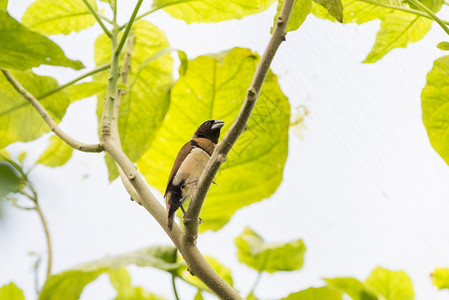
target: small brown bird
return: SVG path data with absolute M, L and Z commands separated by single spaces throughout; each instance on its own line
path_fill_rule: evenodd
M 186 201 L 192 196 L 192 186 L 196 185 L 214 150 L 220 135 L 220 131 L 224 124 L 224 121 L 218 120 L 208 120 L 198 127 L 191 140 L 184 145 L 179 152 L 170 173 L 164 197 L 165 197 L 168 214 L 168 229 L 172 230 L 174 215 L 179 206 L 185 215 L 186 212 L 182 205 Z

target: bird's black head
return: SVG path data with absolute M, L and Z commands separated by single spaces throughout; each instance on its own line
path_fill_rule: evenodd
M 220 131 L 224 124 L 224 121 L 218 120 L 208 120 L 199 126 L 194 135 L 193 138 L 205 138 L 210 140 L 214 143 L 217 143 L 220 135 Z

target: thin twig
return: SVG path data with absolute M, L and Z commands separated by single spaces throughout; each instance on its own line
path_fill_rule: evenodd
M 252 81 L 241 109 L 236 119 L 223 139 L 217 146 L 213 154 L 201 176 L 198 183 L 198 188 L 194 190 L 194 193 L 186 214 L 185 219 L 189 220 L 185 225 L 185 240 L 194 244 L 198 235 L 199 218 L 200 212 L 207 194 L 215 176 L 233 146 L 246 127 L 267 74 L 271 63 L 281 43 L 285 40 L 287 24 L 294 4 L 294 0 L 285 0 L 281 9 L 272 34 L 264 53 L 257 66 Z
M 65 133 L 56 123 L 46 110 L 37 99 L 22 86 L 12 75 L 9 71 L 1 69 L 1 71 L 5 77 L 19 94 L 29 102 L 38 112 L 49 126 L 51 130 L 65 142 L 70 146 L 77 150 L 85 152 L 102 152 L 103 150 L 100 144 L 85 144 L 78 141 L 74 139 Z
M 251 289 L 249 293 L 248 294 L 247 299 L 252 293 L 254 296 L 254 292 L 260 281 L 262 276 L 262 271 L 259 271 Z
M 135 7 L 130 19 L 126 26 L 125 30 L 122 37 L 121 38 L 120 42 L 115 50 L 116 53 L 120 53 L 128 37 L 130 31 L 133 25 L 137 15 L 139 9 L 143 1 L 144 0 L 138 0 L 138 2 Z
M 111 33 L 106 27 L 102 21 L 100 16 L 90 4 L 87 0 L 82 0 L 90 12 L 94 17 L 97 21 L 103 30 L 106 35 L 110 38 L 111 38 Z
M 66 83 L 62 85 L 61 85 L 54 89 L 46 92 L 43 94 L 36 97 L 39 101 L 62 90 L 85 78 L 100 72 L 107 70 L 110 66 L 110 64 L 106 64 L 97 67 L 90 71 Z
M 449 35 L 449 29 L 443 21 L 433 13 L 434 12 L 420 2 L 415 0 L 406 0 L 419 8 L 425 13 L 432 19 L 437 22 L 444 31 Z
M 48 225 L 41 209 L 37 202 L 36 203 L 35 210 L 39 215 L 41 222 L 43 226 L 46 238 L 47 246 L 47 257 L 48 255 L 47 263 L 46 280 L 51 274 L 53 255 L 51 239 Z
M 174 295 L 176 300 L 179 300 L 179 296 L 177 291 L 176 282 L 176 276 L 173 272 L 172 274 L 172 284 Z

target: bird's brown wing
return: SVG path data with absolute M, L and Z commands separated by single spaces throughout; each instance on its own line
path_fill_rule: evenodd
M 167 186 L 164 196 L 165 197 L 167 193 L 168 189 L 169 186 L 173 178 L 176 174 L 182 163 L 188 154 L 189 154 L 193 147 L 193 144 L 189 141 L 180 149 L 174 163 L 168 179 Z

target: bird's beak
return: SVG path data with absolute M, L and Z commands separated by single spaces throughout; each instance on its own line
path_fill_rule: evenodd
M 220 120 L 216 120 L 215 119 L 214 124 L 211 128 L 214 130 L 215 129 L 221 129 L 224 125 L 224 121 Z

